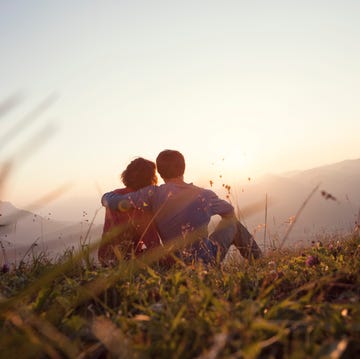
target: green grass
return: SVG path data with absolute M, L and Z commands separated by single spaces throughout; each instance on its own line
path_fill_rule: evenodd
M 0 336 L 1 357 L 8 358 L 346 358 L 356 358 L 360 351 L 360 238 L 343 238 L 339 243 L 311 247 L 301 252 L 273 252 L 252 265 L 246 262 L 225 267 L 184 266 L 180 262 L 173 268 L 166 270 L 156 265 L 140 265 L 136 262 L 124 263 L 114 269 L 98 268 L 70 252 L 55 264 L 43 257 L 35 258 L 31 263 L 1 275 Z

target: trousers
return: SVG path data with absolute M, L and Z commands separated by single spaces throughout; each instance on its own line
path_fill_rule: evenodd
M 197 258 L 206 263 L 214 262 L 216 260 L 223 260 L 231 245 L 233 245 L 239 250 L 241 255 L 246 259 L 251 260 L 260 258 L 262 256 L 262 252 L 253 237 L 247 229 L 239 220 L 232 218 L 223 218 L 218 224 L 215 229 L 210 235 L 209 238 L 203 241 L 197 254 Z

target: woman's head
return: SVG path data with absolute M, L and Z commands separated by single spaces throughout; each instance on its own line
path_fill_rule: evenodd
M 143 158 L 139 157 L 132 161 L 130 163 L 125 170 L 121 173 L 121 179 L 125 186 L 135 190 L 151 185 L 155 185 L 157 182 L 156 170 L 156 166 L 154 162 L 147 160 Z

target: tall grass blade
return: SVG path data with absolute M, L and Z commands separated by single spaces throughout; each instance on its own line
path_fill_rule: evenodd
M 280 244 L 279 249 L 283 249 L 282 248 L 288 238 L 289 235 L 298 219 L 300 215 L 310 200 L 317 191 L 320 185 L 320 182 L 319 184 L 315 186 L 303 203 L 300 207 L 295 215 L 295 217 L 294 219 L 289 226 Z

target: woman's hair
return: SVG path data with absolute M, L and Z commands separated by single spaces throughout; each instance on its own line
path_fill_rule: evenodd
M 135 190 L 151 185 L 155 185 L 157 182 L 156 170 L 156 166 L 154 162 L 147 160 L 143 158 L 139 157 L 132 161 L 128 165 L 121 175 L 121 179 L 125 186 Z
M 179 151 L 173 150 L 165 150 L 160 152 L 156 160 L 157 169 L 161 177 L 164 179 L 176 178 L 183 175 L 185 170 L 185 161 L 183 155 Z

